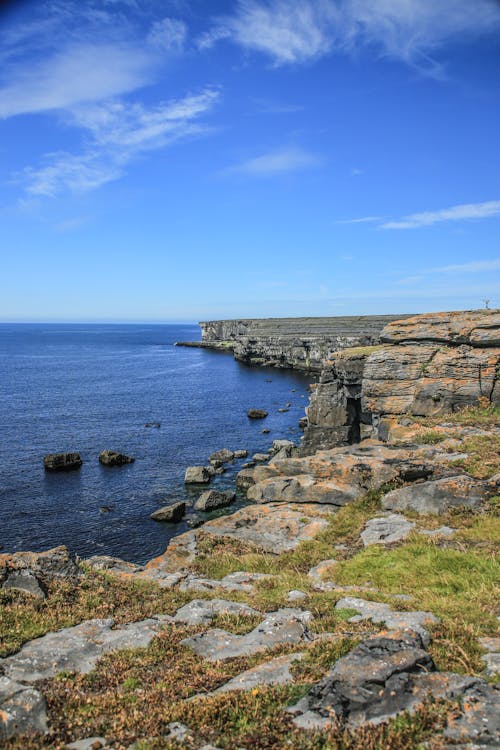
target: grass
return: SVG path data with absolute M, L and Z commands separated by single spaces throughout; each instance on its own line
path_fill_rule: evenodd
M 488 479 L 500 472 L 500 435 L 491 434 L 484 436 L 475 436 L 464 439 L 460 448 L 460 451 L 468 454 L 467 458 L 459 459 L 452 462 L 452 464 L 461 468 L 473 477 L 480 479 Z
M 347 357 L 368 356 L 373 353 L 382 349 L 386 348 L 385 345 L 372 345 L 374 346 L 354 347 L 346 348 L 339 351 L 335 356 Z
M 500 424 L 500 406 L 492 404 L 486 397 L 482 397 L 476 405 L 464 407 L 456 412 L 438 415 L 433 417 L 417 418 L 418 421 L 428 426 L 434 426 L 442 423 L 465 426 L 494 426 Z
M 93 572 L 84 576 L 78 585 L 64 581 L 52 585 L 44 601 L 14 589 L 0 590 L 0 657 L 15 652 L 27 641 L 49 632 L 71 626 L 88 619 L 112 617 L 117 625 L 143 619 L 155 614 L 171 614 L 193 597 L 189 594 L 161 589 L 155 584 L 145 581 L 125 579 L 98 572 Z

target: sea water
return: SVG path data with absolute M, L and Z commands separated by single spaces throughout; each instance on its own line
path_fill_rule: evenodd
M 62 544 L 83 557 L 102 553 L 141 563 L 164 551 L 170 539 L 188 528 L 185 522 L 193 511 L 189 505 L 186 519 L 177 525 L 152 521 L 149 515 L 160 506 L 184 499 L 191 505 L 202 490 L 183 485 L 186 466 L 206 464 L 210 453 L 221 448 L 247 449 L 250 455 L 268 450 L 274 438 L 300 439 L 299 421 L 308 402 L 307 387 L 312 378 L 286 369 L 252 368 L 236 362 L 230 354 L 174 346 L 176 341 L 200 339 L 198 325 L 118 325 L 0 324 L 0 544 L 5 552 L 29 549 L 39 551 Z M 45 453 L 79 451 L 84 464 L 79 470 L 62 473 L 46 473 L 42 464 Z M 135 463 L 118 468 L 101 467 L 97 455 L 105 448 L 135 457 Z M 225 489 L 231 487 L 244 459 L 229 465 L 227 473 L 212 480 L 211 487 Z M 251 420 L 245 415 L 249 408 L 267 409 L 269 416 L 264 420 Z M 240 495 L 236 503 L 222 512 L 232 512 L 246 501 Z M 160 423 L 160 428 L 144 426 L 148 423 Z M 288 412 L 277 411 L 292 403 Z

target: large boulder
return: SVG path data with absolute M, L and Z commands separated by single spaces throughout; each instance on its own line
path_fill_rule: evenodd
M 235 453 L 229 449 L 223 448 L 211 454 L 209 458 L 210 462 L 220 465 L 221 464 L 226 463 L 234 459 Z
M 408 510 L 421 514 L 441 514 L 453 507 L 465 506 L 471 508 L 479 506 L 489 497 L 495 494 L 496 489 L 492 483 L 478 480 L 465 475 L 459 475 L 402 487 L 387 493 L 382 500 L 382 507 L 387 510 L 400 511 Z
M 78 452 L 68 452 L 62 453 L 47 454 L 44 458 L 44 466 L 46 471 L 51 472 L 60 472 L 74 470 L 80 468 L 83 462 Z
M 185 475 L 184 482 L 188 484 L 206 484 L 210 482 L 211 476 L 209 470 L 204 466 L 191 466 L 186 469 Z
M 99 461 L 102 465 L 110 467 L 114 467 L 121 466 L 127 464 L 133 463 L 135 459 L 124 454 L 117 452 L 109 450 L 102 450 L 99 455 Z
M 208 490 L 202 493 L 194 505 L 195 510 L 207 512 L 230 505 L 236 499 L 236 493 L 230 490 L 226 491 Z

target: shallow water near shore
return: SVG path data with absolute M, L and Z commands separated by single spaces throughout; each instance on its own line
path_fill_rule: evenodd
M 190 325 L 4 325 L 0 325 L 0 542 L 5 552 L 27 549 L 38 551 L 62 544 L 79 555 L 108 554 L 141 563 L 163 551 L 172 537 L 188 529 L 185 522 L 173 525 L 151 521 L 149 515 L 160 506 L 180 499 L 195 500 L 202 490 L 185 488 L 183 479 L 186 466 L 206 463 L 210 453 L 223 447 L 259 452 L 267 451 L 273 439 L 286 437 L 298 442 L 301 434 L 297 424 L 308 402 L 307 386 L 313 377 L 269 368 L 250 368 L 236 362 L 230 354 L 173 346 L 177 340 L 199 340 L 199 327 Z M 79 451 L 84 462 L 80 471 L 46 475 L 42 457 L 49 452 Z M 121 451 L 136 458 L 135 463 L 121 468 L 104 468 L 98 462 L 98 453 L 104 448 Z M 229 466 L 227 473 L 212 480 L 211 488 L 231 487 L 244 459 Z M 246 410 L 253 407 L 269 410 L 266 420 L 248 420 Z M 143 426 L 148 422 L 161 423 L 161 428 Z M 245 502 L 241 496 L 229 512 Z M 289 412 L 277 412 L 291 401 Z M 271 429 L 268 435 L 261 434 L 264 427 Z

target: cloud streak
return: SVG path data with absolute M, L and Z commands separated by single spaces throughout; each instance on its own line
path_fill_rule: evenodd
M 446 43 L 455 38 L 464 38 L 487 33 L 500 25 L 500 10 L 494 0 L 475 0 L 473 14 L 468 0 L 449 0 L 445 3 L 439 3 L 434 0 L 342 0 L 302 0 L 301 4 L 293 0 L 239 0 L 235 13 L 221 19 L 198 40 L 199 48 L 207 48 L 224 39 L 229 39 L 245 49 L 262 53 L 271 59 L 275 65 L 301 64 L 335 52 L 350 52 L 362 48 L 370 48 L 378 55 L 396 58 L 421 69 L 432 75 L 440 75 L 440 65 L 430 56 Z
M 264 178 L 277 176 L 283 174 L 302 170 L 320 165 L 321 161 L 319 157 L 314 154 L 297 147 L 288 147 L 290 148 L 278 149 L 265 153 L 236 165 L 234 165 L 225 170 L 225 174 L 239 175 L 257 178 Z
M 26 192 L 32 196 L 53 197 L 65 191 L 83 192 L 97 188 L 122 176 L 128 164 L 140 154 L 150 150 L 164 147 L 182 139 L 202 134 L 207 130 L 198 119 L 212 109 L 219 97 L 219 91 L 208 88 L 196 95 L 191 95 L 179 100 L 163 103 L 148 109 L 137 103 L 111 102 L 76 109 L 71 114 L 73 123 L 86 130 L 91 137 L 88 147 L 79 155 L 61 151 L 46 155 L 41 166 L 27 168 L 17 177 L 25 186 Z
M 500 215 L 500 201 L 490 201 L 486 202 L 473 204 L 461 204 L 436 211 L 427 211 L 419 213 L 411 214 L 398 220 L 386 222 L 380 225 L 380 229 L 391 230 L 412 229 L 430 226 L 441 223 L 453 221 L 476 220 L 494 217 Z

